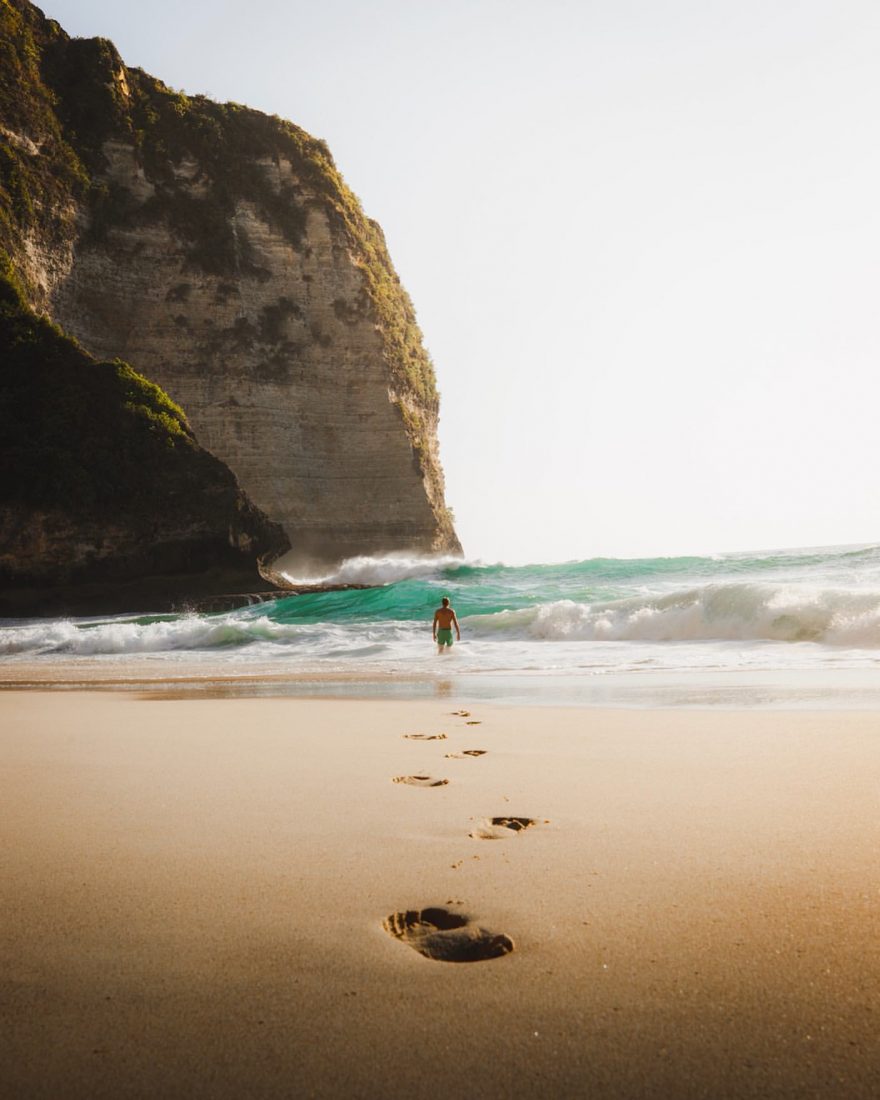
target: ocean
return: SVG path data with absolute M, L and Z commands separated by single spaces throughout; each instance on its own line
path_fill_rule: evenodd
M 449 689 L 460 698 L 619 705 L 735 705 L 744 699 L 752 705 L 813 705 L 827 697 L 836 705 L 880 706 L 874 682 L 880 666 L 880 545 L 646 559 L 601 558 L 552 564 L 513 565 L 447 558 L 386 557 L 349 559 L 331 576 L 290 579 L 328 584 L 371 584 L 374 588 L 293 595 L 229 612 L 129 615 L 95 618 L 0 620 L 0 658 L 10 680 L 27 668 L 39 679 L 74 677 L 123 683 L 128 676 L 158 684 L 187 679 L 203 682 L 265 681 L 263 690 L 420 694 Z M 443 594 L 449 596 L 462 626 L 462 642 L 439 658 L 431 639 L 431 617 Z
M 183 679 L 203 681 L 266 680 L 323 683 L 400 682 L 397 691 L 415 694 L 452 678 L 459 694 L 545 702 L 633 702 L 689 686 L 698 701 L 707 684 L 769 685 L 800 684 L 798 698 L 817 694 L 810 686 L 832 684 L 873 705 L 873 681 L 880 666 L 880 545 L 672 558 L 629 559 L 599 558 L 550 564 L 513 565 L 447 558 L 354 558 L 326 577 L 291 577 L 298 582 L 375 585 L 371 588 L 292 595 L 228 612 L 0 620 L 0 657 L 9 676 L 25 665 L 37 676 L 122 681 L 129 675 L 158 683 Z M 462 641 L 439 658 L 431 640 L 431 614 L 447 594 L 462 624 Z

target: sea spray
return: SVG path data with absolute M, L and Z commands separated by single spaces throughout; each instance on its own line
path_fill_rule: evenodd
M 347 559 L 329 573 L 310 575 L 299 575 L 284 569 L 280 571 L 281 576 L 294 588 L 299 585 L 320 585 L 331 586 L 351 584 L 366 585 L 384 585 L 415 577 L 422 577 L 441 574 L 447 570 L 454 570 L 464 565 L 464 558 L 449 555 L 433 557 L 424 555 L 416 556 L 400 554 L 392 554 L 384 556 L 358 556 Z
M 496 670 L 614 670 L 633 667 L 773 667 L 872 662 L 880 658 L 880 548 L 872 546 L 761 554 L 649 559 L 600 559 L 519 566 L 458 559 L 393 556 L 351 559 L 322 580 L 328 584 L 374 584 L 366 589 L 309 592 L 225 613 L 111 617 L 104 619 L 48 619 L 0 623 L 0 655 L 7 661 L 93 658 L 111 663 L 136 654 L 171 663 L 198 657 L 246 668 L 250 662 L 270 663 L 290 672 L 422 671 L 437 668 L 430 640 L 430 620 L 442 594 L 449 594 L 462 622 L 463 640 L 447 658 L 457 672 Z
M 470 630 L 482 636 L 530 637 L 539 640 L 624 641 L 743 641 L 820 642 L 831 645 L 880 646 L 880 591 L 856 592 L 835 590 L 815 591 L 801 586 L 716 585 L 591 604 L 562 600 L 518 610 L 473 617 L 467 622 Z

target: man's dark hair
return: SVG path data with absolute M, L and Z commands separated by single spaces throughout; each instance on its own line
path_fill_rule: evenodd
M 444 596 L 443 598 L 442 596 L 441 602 L 443 606 L 448 606 L 450 602 L 448 597 Z

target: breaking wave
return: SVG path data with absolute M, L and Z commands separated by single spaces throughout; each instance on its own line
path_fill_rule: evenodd
M 777 643 L 769 660 L 783 661 L 808 647 L 811 661 L 850 660 L 846 650 L 863 653 L 853 660 L 876 660 L 864 651 L 880 650 L 880 546 L 717 556 L 643 559 L 600 559 L 520 566 L 487 563 L 448 556 L 393 555 L 350 559 L 324 577 L 290 577 L 291 582 L 373 587 L 303 593 L 225 613 L 111 616 L 103 619 L 49 619 L 0 622 L 0 660 L 143 656 L 159 661 L 181 654 L 200 661 L 199 654 L 242 663 L 255 659 L 278 662 L 279 669 L 320 668 L 331 662 L 353 669 L 366 660 L 396 671 L 432 657 L 430 621 L 442 595 L 449 594 L 463 626 L 463 644 L 453 649 L 458 668 L 552 668 L 617 667 L 628 659 L 622 643 L 632 643 L 630 654 L 659 667 L 684 660 L 685 648 L 670 643 L 690 643 L 686 661 L 716 661 L 728 667 L 766 643 Z
M 508 635 L 542 640 L 619 641 L 750 641 L 817 642 L 828 645 L 866 647 L 880 646 L 880 591 L 813 591 L 792 586 L 780 587 L 746 584 L 722 584 L 671 592 L 658 596 L 646 595 L 590 605 L 565 599 L 532 607 L 473 617 L 468 622 L 469 629 L 480 636 Z
M 704 586 L 592 603 L 564 599 L 461 617 L 465 639 L 475 643 L 512 641 L 549 642 L 684 642 L 743 641 L 808 642 L 863 648 L 880 647 L 880 590 L 811 590 L 803 587 L 731 583 Z M 0 654 L 7 656 L 61 654 L 88 656 L 107 654 L 152 654 L 173 651 L 217 650 L 259 646 L 263 652 L 298 650 L 313 657 L 403 642 L 409 644 L 426 628 L 420 619 L 391 619 L 392 608 L 385 604 L 380 610 L 375 596 L 364 604 L 365 615 L 356 615 L 359 593 L 345 593 L 349 605 L 336 621 L 309 621 L 309 607 L 303 606 L 298 617 L 296 602 L 310 603 L 308 596 L 218 615 L 193 615 L 97 621 L 53 620 L 0 628 Z M 428 610 L 434 605 L 428 597 L 418 602 Z M 411 611 L 412 598 L 401 601 Z
M 279 570 L 280 575 L 292 585 L 342 585 L 346 584 L 385 585 L 413 578 L 422 578 L 436 576 L 469 564 L 480 568 L 481 563 L 467 563 L 461 556 L 411 556 L 399 554 L 391 554 L 384 556 L 357 556 L 345 560 L 332 572 L 319 575 L 298 575 L 285 568 Z

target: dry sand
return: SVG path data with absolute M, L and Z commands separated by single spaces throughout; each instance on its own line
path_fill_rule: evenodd
M 877 714 L 472 708 L 472 716 L 452 716 L 456 702 L 376 702 L 281 699 L 147 700 L 119 693 L 0 693 L 0 759 L 3 769 L 3 1092 L 16 1097 L 798 1097 L 873 1098 L 880 1095 L 880 874 L 878 870 L 880 718 Z M 470 918 L 464 929 L 433 935 L 415 917 L 427 907 L 436 924 Z M 509 829 L 492 818 L 535 818 L 531 828 Z M 483 952 L 498 957 L 457 964 L 441 957 Z M 446 733 L 444 740 L 406 738 L 411 733 Z

